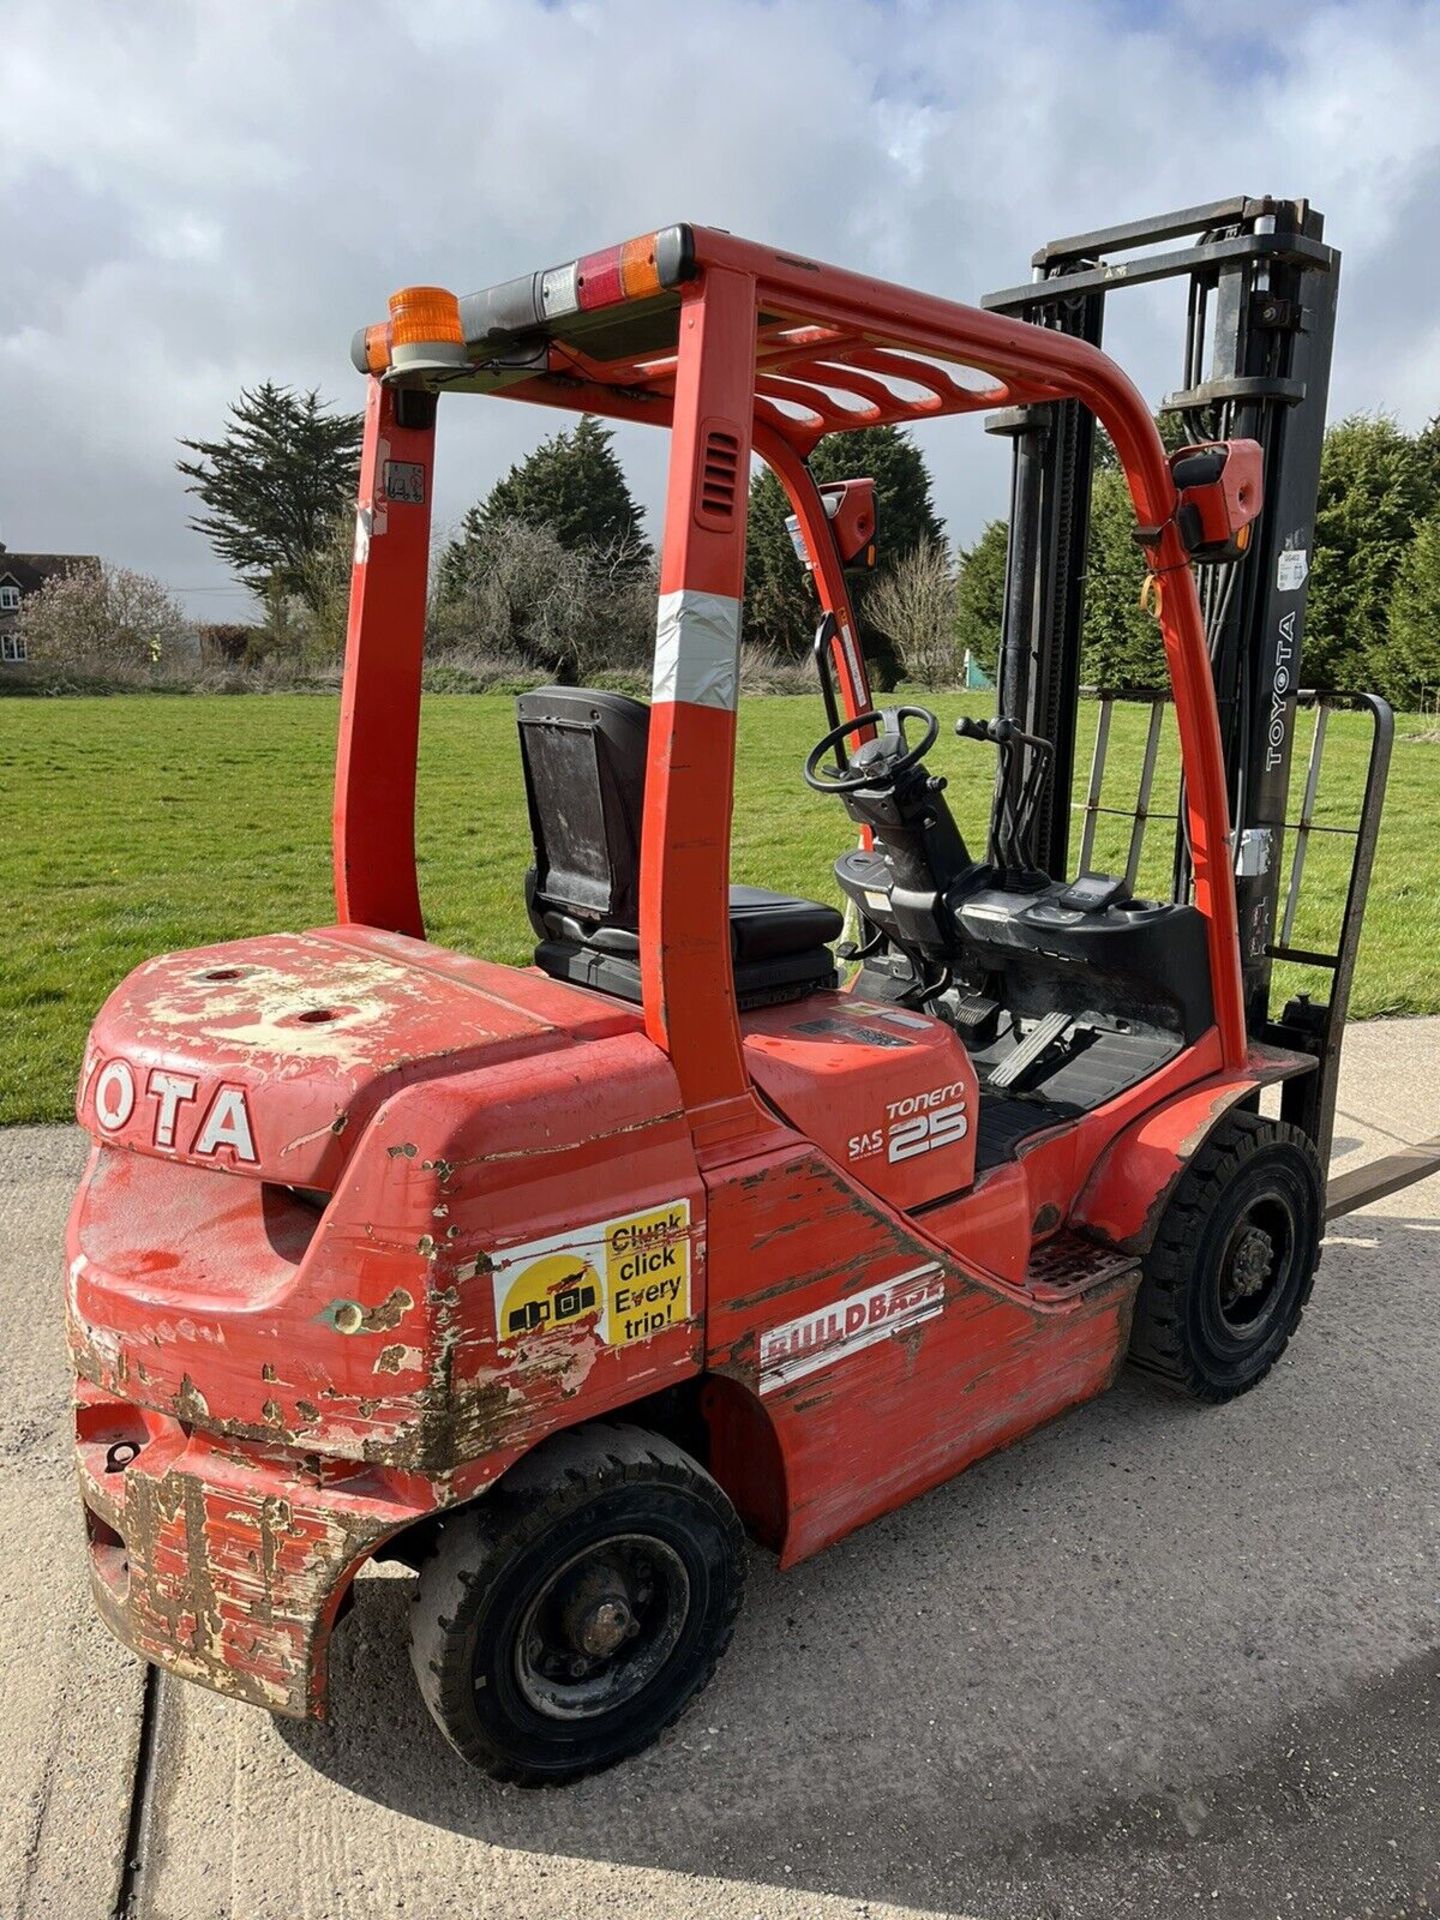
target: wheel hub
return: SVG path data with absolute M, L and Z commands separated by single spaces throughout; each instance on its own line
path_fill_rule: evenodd
M 522 1692 L 533 1707 L 550 1717 L 580 1718 L 606 1711 L 642 1690 L 667 1659 L 678 1638 L 689 1608 L 689 1581 L 674 1549 L 652 1538 L 624 1534 L 579 1555 L 541 1588 L 529 1607 L 516 1648 L 516 1674 Z
M 1272 1276 L 1275 1250 L 1273 1241 L 1262 1228 L 1252 1225 L 1246 1229 L 1235 1247 L 1230 1264 L 1226 1294 L 1226 1304 L 1249 1298 L 1260 1292 Z
M 583 1582 L 564 1609 L 562 1616 L 565 1635 L 577 1652 L 595 1658 L 604 1658 L 614 1653 L 638 1628 L 630 1594 L 617 1582 L 601 1593 L 592 1590 L 606 1578 L 603 1572 Z

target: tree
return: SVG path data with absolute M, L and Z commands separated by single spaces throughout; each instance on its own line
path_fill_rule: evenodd
M 878 581 L 868 600 L 868 613 L 875 628 L 890 641 L 904 679 L 926 689 L 954 687 L 959 676 L 960 658 L 956 643 L 956 572 L 944 543 L 932 540 L 915 546 Z
M 1160 627 L 1153 614 L 1139 605 L 1146 572 L 1143 556 L 1133 537 L 1137 521 L 1127 482 L 1120 468 L 1101 464 L 1094 473 L 1082 640 L 1082 672 L 1089 682 L 1112 689 L 1166 685 L 1168 675 Z
M 1440 504 L 1440 414 L 1436 414 L 1416 438 L 1416 448 L 1425 478 L 1425 482 L 1432 505 Z
M 24 601 L 19 624 L 28 659 L 36 663 L 95 671 L 114 666 L 142 668 L 169 662 L 185 650 L 191 635 L 188 621 L 178 604 L 158 580 L 126 568 L 104 565 L 57 575 Z
M 1162 411 L 1152 415 L 1153 421 L 1167 455 L 1175 452 L 1190 441 L 1190 431 L 1182 414 Z M 1119 456 L 1106 429 L 1096 420 L 1094 424 L 1093 451 L 1093 466 L 1098 471 L 1122 471 Z
M 347 626 L 355 540 L 353 514 L 344 510 L 336 512 L 321 532 L 318 545 L 299 563 L 289 588 L 277 577 L 265 591 L 263 624 L 252 630 L 249 651 L 252 657 L 283 657 L 316 669 L 335 664 L 343 655 Z
M 440 591 L 461 590 L 473 558 L 471 551 L 489 530 L 508 523 L 551 531 L 563 550 L 603 555 L 611 565 L 632 576 L 644 570 L 652 555 L 642 527 L 642 511 L 634 502 L 612 445 L 613 432 L 592 415 L 583 415 L 573 430 L 562 430 L 544 442 L 497 483 L 483 501 L 466 512 L 459 534 L 441 557 Z
M 1008 530 L 1006 521 L 998 519 L 988 522 L 974 546 L 960 551 L 957 597 L 957 640 L 962 656 L 967 652 L 985 672 L 993 677 L 997 671 L 1003 619 Z
M 427 638 L 432 654 L 476 654 L 584 682 L 600 670 L 649 668 L 655 628 L 655 582 L 652 571 L 613 566 L 611 557 L 587 547 L 565 548 L 553 529 L 516 520 L 495 520 L 478 526 L 453 562 L 449 581 L 433 597 Z
M 826 436 L 818 444 L 808 463 L 818 482 L 865 476 L 874 479 L 880 564 L 875 575 L 857 582 L 854 594 L 862 638 L 868 645 L 883 639 L 868 618 L 868 597 L 877 581 L 920 545 L 944 541 L 944 526 L 933 507 L 930 476 L 922 453 L 907 433 L 890 425 Z M 782 487 L 767 468 L 754 477 L 750 490 L 746 572 L 746 637 L 794 653 L 809 648 L 817 618 L 817 601 L 804 566 L 797 557 L 784 524 L 790 509 Z
M 1440 688 L 1440 508 L 1421 523 L 1397 570 L 1386 643 L 1369 662 L 1382 691 L 1399 705 L 1414 706 L 1422 695 L 1434 696 Z
M 1125 475 L 1109 435 L 1096 423 L 1094 462 L 1082 632 L 1082 675 L 1089 683 L 1109 688 L 1163 687 L 1168 684 L 1168 670 L 1159 620 L 1139 601 L 1148 569 L 1134 537 L 1138 522 Z M 1189 431 L 1181 415 L 1161 412 L 1153 418 L 1166 452 L 1172 454 L 1188 442 Z
M 208 511 L 191 519 L 190 525 L 205 536 L 241 579 L 258 592 L 277 591 L 305 598 L 315 590 L 308 566 L 330 537 L 335 517 L 354 501 L 363 423 L 360 413 L 329 413 L 315 389 L 303 394 L 267 381 L 243 393 L 232 406 L 224 435 L 219 441 L 182 440 L 180 444 L 199 457 L 176 465 L 191 483 L 185 490 L 197 496 Z
M 791 509 L 783 489 L 768 466 L 753 477 L 748 500 L 744 620 L 746 643 L 766 646 L 792 656 L 805 653 L 812 638 L 819 613 L 814 590 L 804 564 L 798 557 L 784 523 Z
M 1113 688 L 1164 685 L 1167 675 L 1162 636 L 1154 616 L 1139 605 L 1146 569 L 1134 536 L 1136 519 L 1127 483 L 1106 442 L 1098 442 L 1093 484 L 1082 637 L 1083 676 L 1092 683 Z M 1007 525 L 1000 520 L 989 522 L 976 545 L 961 556 L 958 627 L 961 646 L 970 650 L 987 672 L 996 672 L 1003 619 Z
M 1390 604 L 1400 566 L 1417 526 L 1435 502 L 1440 462 L 1385 415 L 1352 415 L 1331 427 L 1324 440 L 1302 672 L 1307 684 L 1363 685 L 1387 647 Z

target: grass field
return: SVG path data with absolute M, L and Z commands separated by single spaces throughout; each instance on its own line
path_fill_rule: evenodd
M 269 930 L 324 924 L 330 917 L 328 822 L 337 703 L 319 696 L 0 700 L 0 768 L 5 804 L 0 880 L 7 909 L 0 930 L 0 1123 L 66 1118 L 86 1029 L 105 994 L 134 965 L 153 954 Z M 418 835 L 422 885 L 431 938 L 506 962 L 526 962 L 531 944 L 521 893 L 530 850 L 510 699 L 432 695 L 425 702 Z M 1440 1012 L 1440 745 L 1418 719 L 1401 722 L 1353 1007 L 1359 1014 Z M 840 805 L 809 793 L 799 777 L 804 752 L 823 728 L 819 699 L 765 698 L 745 705 L 733 846 L 734 878 L 832 898 L 831 863 L 850 838 Z M 982 844 L 992 766 L 990 750 L 947 736 L 957 712 L 987 710 L 987 697 L 934 697 L 947 728 L 929 763 L 950 777 L 950 799 L 972 842 Z M 1296 943 L 1322 945 L 1340 911 L 1346 843 L 1324 834 L 1315 840 Z M 1332 723 L 1321 819 L 1338 824 L 1353 816 L 1364 768 L 1365 723 L 1346 715 Z M 1139 712 L 1121 712 L 1112 738 L 1110 799 L 1133 797 L 1143 726 Z M 1141 885 L 1167 892 L 1168 827 L 1153 826 Z M 1097 865 L 1123 868 L 1123 827 L 1109 822 Z M 1174 806 L 1174 773 L 1157 781 L 1156 807 Z M 1082 714 L 1080 759 L 1087 761 L 1094 711 Z

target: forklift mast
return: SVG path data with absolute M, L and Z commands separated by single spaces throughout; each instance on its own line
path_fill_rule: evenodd
M 1263 449 L 1264 504 L 1244 559 L 1197 570 L 1224 747 L 1248 1034 L 1316 1053 L 1321 1069 L 1290 1091 L 1286 1110 L 1328 1151 L 1339 1046 L 1383 791 L 1390 736 L 1389 710 L 1368 696 L 1302 695 L 1303 640 L 1341 256 L 1323 241 L 1323 218 L 1307 201 L 1240 197 L 1051 242 L 1033 255 L 1033 281 L 986 297 L 984 307 L 1101 345 L 1106 299 L 1121 289 L 1179 278 L 1189 284 L 1182 384 L 1162 402 L 1161 415 L 1179 417 L 1185 442 L 1253 440 Z M 1035 814 L 1034 846 L 1038 863 L 1057 879 L 1068 873 L 1095 429 L 1093 416 L 1074 400 L 1009 409 L 986 424 L 1014 441 L 1012 496 L 999 686 L 999 711 L 1051 744 L 1050 771 Z M 1344 927 L 1334 955 L 1288 946 L 1319 767 L 1314 755 L 1301 821 L 1286 819 L 1297 706 L 1318 703 L 1317 746 L 1330 705 L 1358 703 L 1370 709 L 1374 727 L 1371 775 L 1359 825 Z M 1328 1007 L 1295 1001 L 1275 1020 L 1271 1010 L 1271 970 L 1277 956 L 1326 969 L 1332 976 Z M 1137 811 L 1132 872 L 1147 811 L 1161 716 L 1155 707 Z M 1287 825 L 1297 831 L 1289 897 L 1277 931 L 1283 844 Z M 1080 866 L 1090 852 L 1105 746 L 1099 736 Z M 1190 876 L 1184 834 L 1176 828 L 1173 893 L 1187 898 Z M 1102 689 L 1101 735 L 1114 698 L 1153 698 L 1149 689 Z

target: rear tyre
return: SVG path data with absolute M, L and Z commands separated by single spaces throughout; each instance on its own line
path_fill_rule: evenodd
M 496 1777 L 530 1784 L 560 1783 L 603 1768 L 649 1745 L 708 1682 L 731 1636 L 744 1592 L 743 1533 L 734 1509 L 714 1479 L 669 1440 L 635 1427 L 594 1424 L 551 1438 L 502 1480 L 481 1503 L 447 1522 L 420 1574 L 412 1612 L 411 1659 L 425 1703 L 448 1741 L 463 1758 Z
M 1234 1111 L 1217 1125 L 1178 1181 L 1145 1264 L 1131 1337 L 1130 1358 L 1140 1367 L 1195 1398 L 1219 1404 L 1249 1390 L 1268 1374 L 1293 1334 L 1312 1289 L 1323 1223 L 1323 1178 L 1313 1143 L 1297 1127 Z

